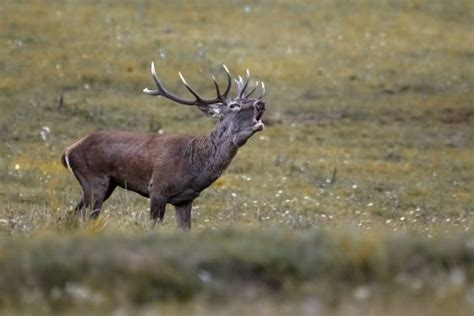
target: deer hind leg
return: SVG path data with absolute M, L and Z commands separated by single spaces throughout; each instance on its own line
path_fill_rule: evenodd
M 75 175 L 79 182 L 83 191 L 83 195 L 80 201 L 77 205 L 75 209 L 75 215 L 77 219 L 81 218 L 84 220 L 86 216 L 86 211 L 88 208 L 92 208 L 89 217 L 94 220 L 99 215 L 104 201 L 109 198 L 112 193 L 116 187 L 116 184 L 108 177 L 86 177 L 80 174 L 75 174 Z
M 95 219 L 99 216 L 102 206 L 103 202 L 104 202 L 108 199 L 115 189 L 117 185 L 109 178 L 107 178 L 107 181 L 101 181 L 98 183 L 96 183 L 95 189 L 92 194 L 93 202 L 93 207 L 91 212 L 89 216 L 91 219 Z
M 175 205 L 176 213 L 176 221 L 179 229 L 184 230 L 190 230 L 191 228 L 191 216 L 192 202 L 187 202 Z

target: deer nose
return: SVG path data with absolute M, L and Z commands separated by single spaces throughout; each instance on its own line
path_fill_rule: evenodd
M 264 111 L 265 109 L 265 103 L 263 101 L 257 100 L 254 104 L 255 108 L 260 111 Z

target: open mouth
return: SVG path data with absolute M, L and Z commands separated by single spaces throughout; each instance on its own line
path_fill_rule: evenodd
M 255 131 L 259 131 L 263 130 L 264 126 L 263 122 L 261 120 L 263 116 L 263 111 L 259 111 L 255 117 L 254 116 L 253 124 L 254 122 L 253 128 Z

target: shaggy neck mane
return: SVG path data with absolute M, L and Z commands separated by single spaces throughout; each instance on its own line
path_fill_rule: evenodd
M 224 121 L 219 121 L 216 127 L 205 136 L 197 137 L 193 138 L 190 144 L 189 152 L 192 165 L 201 170 L 209 172 L 213 175 L 221 175 L 222 173 L 228 166 L 237 152 L 238 146 L 232 142 L 233 136 L 231 130 L 230 125 Z

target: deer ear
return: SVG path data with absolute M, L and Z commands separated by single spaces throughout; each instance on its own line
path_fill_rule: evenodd
M 221 106 L 217 105 L 210 105 L 209 108 L 211 113 L 209 114 L 213 117 L 217 117 L 221 116 L 222 112 L 222 110 Z
M 202 106 L 198 106 L 199 109 L 208 116 L 215 117 L 221 116 L 222 112 L 221 104 L 210 104 L 212 105 Z

